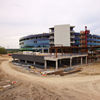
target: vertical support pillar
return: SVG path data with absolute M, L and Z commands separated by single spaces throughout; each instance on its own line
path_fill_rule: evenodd
M 20 63 L 21 62 L 19 58 L 18 62 Z
M 61 48 L 61 52 L 63 56 L 63 48 Z
M 42 48 L 42 53 L 44 53 L 44 48 Z
M 49 50 L 50 55 L 52 55 L 52 52 L 50 47 Z
M 83 58 L 81 56 L 81 66 L 83 63 Z
M 56 60 L 56 70 L 58 70 L 58 60 Z
M 70 68 L 72 65 L 72 58 L 70 58 Z
M 35 65 L 35 60 L 33 64 Z
M 50 52 L 48 47 L 48 54 Z
M 27 60 L 25 60 L 25 65 L 27 62 Z
M 44 68 L 47 69 L 47 61 L 45 60 Z
M 86 65 L 87 63 L 87 55 L 86 57 Z
M 57 59 L 57 54 L 58 50 L 56 47 L 56 57 Z
M 15 58 L 13 58 L 13 61 L 15 61 Z

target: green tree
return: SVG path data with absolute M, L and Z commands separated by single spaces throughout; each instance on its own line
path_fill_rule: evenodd
M 7 52 L 5 48 L 4 47 L 0 47 L 0 54 L 7 54 Z

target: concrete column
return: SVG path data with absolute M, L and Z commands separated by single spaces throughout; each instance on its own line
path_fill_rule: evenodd
M 61 49 L 61 52 L 63 56 L 63 49 Z
M 70 68 L 72 65 L 72 58 L 70 58 Z
M 56 70 L 58 70 L 58 60 L 56 60 Z
M 83 63 L 83 58 L 81 56 L 81 66 Z
M 47 61 L 45 60 L 44 64 L 44 68 L 47 69 Z
M 35 65 L 35 60 L 33 64 Z
M 44 48 L 42 48 L 42 53 L 44 53 Z
M 50 52 L 48 47 L 48 54 Z
M 27 60 L 25 60 L 25 65 L 27 62 Z
M 57 54 L 58 50 L 56 47 L 56 53 L 55 51 L 56 57 L 57 59 Z
M 87 63 L 87 55 L 86 57 L 86 65 Z
M 20 63 L 21 62 L 19 58 L 18 62 Z

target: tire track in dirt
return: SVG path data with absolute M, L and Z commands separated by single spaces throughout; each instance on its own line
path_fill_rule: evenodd
M 6 73 L 12 77 L 15 77 L 15 79 L 20 80 L 24 83 L 23 84 L 22 86 L 21 84 L 20 91 L 14 91 L 17 89 L 12 90 L 11 92 L 13 96 L 13 100 L 20 100 L 17 98 L 20 98 L 22 100 L 28 100 L 26 99 L 37 100 L 69 100 L 99 100 L 100 96 L 99 97 L 100 89 L 99 87 L 98 89 L 100 82 L 100 77 L 99 75 L 89 76 L 83 76 L 85 77 L 78 76 L 72 77 L 68 76 L 62 77 L 42 77 L 25 73 L 21 72 L 18 71 L 12 68 L 15 65 L 10 64 L 9 61 L 3 61 L 0 68 Z M 26 88 L 27 90 L 27 91 L 25 90 Z M 9 94 L 8 97 L 10 97 Z M 21 91 L 21 95 L 20 93 Z M 9 98 L 8 100 L 10 100 Z

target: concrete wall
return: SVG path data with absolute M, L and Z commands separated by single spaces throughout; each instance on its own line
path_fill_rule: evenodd
M 12 54 L 12 58 L 22 60 L 35 62 L 44 63 L 44 56 L 29 55 L 19 54 Z
M 70 46 L 70 25 L 69 24 L 67 25 L 55 25 L 54 28 L 54 44 L 57 45 Z

